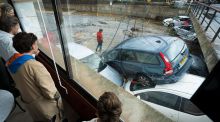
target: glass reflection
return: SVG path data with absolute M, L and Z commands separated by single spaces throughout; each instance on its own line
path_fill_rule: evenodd
M 53 59 L 53 57 L 52 53 L 57 54 L 54 57 L 57 63 L 64 69 L 65 69 L 62 51 L 57 48 L 56 45 L 61 43 L 60 42 L 60 38 L 58 34 L 56 23 L 53 12 L 51 11 L 52 5 L 47 2 L 41 0 L 33 1 L 24 1 L 14 0 L 13 3 L 14 3 L 15 9 L 21 22 L 21 25 L 26 32 L 31 32 L 37 35 L 39 42 L 38 40 L 40 50 L 42 51 L 52 59 Z

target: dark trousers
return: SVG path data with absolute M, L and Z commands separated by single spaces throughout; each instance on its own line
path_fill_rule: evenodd
M 0 57 L 0 89 L 3 89 L 11 92 L 14 96 L 15 97 L 19 96 L 20 95 L 19 91 L 15 88 L 15 86 L 14 82 L 9 73 L 5 65 L 5 61 Z
M 5 68 L 5 63 L 1 57 L 0 58 L 0 89 L 9 90 L 10 86 L 10 81 L 8 76 L 6 66 Z
M 102 49 L 102 42 L 98 42 L 98 44 L 96 48 L 96 52 L 99 48 L 100 53 Z

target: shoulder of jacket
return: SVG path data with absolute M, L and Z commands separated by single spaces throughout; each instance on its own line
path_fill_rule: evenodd
M 36 67 L 43 66 L 43 64 L 38 61 L 34 59 L 32 59 L 28 61 L 24 64 L 29 66 L 32 67 Z

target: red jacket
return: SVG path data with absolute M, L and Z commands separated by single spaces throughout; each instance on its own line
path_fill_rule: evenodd
M 103 39 L 102 32 L 97 32 L 97 42 L 103 42 Z

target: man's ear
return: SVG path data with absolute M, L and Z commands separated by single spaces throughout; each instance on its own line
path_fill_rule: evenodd
M 34 42 L 31 47 L 31 51 L 32 50 L 36 48 L 36 46 Z
M 30 48 L 31 50 L 34 49 L 34 44 L 32 44 L 32 46 Z

